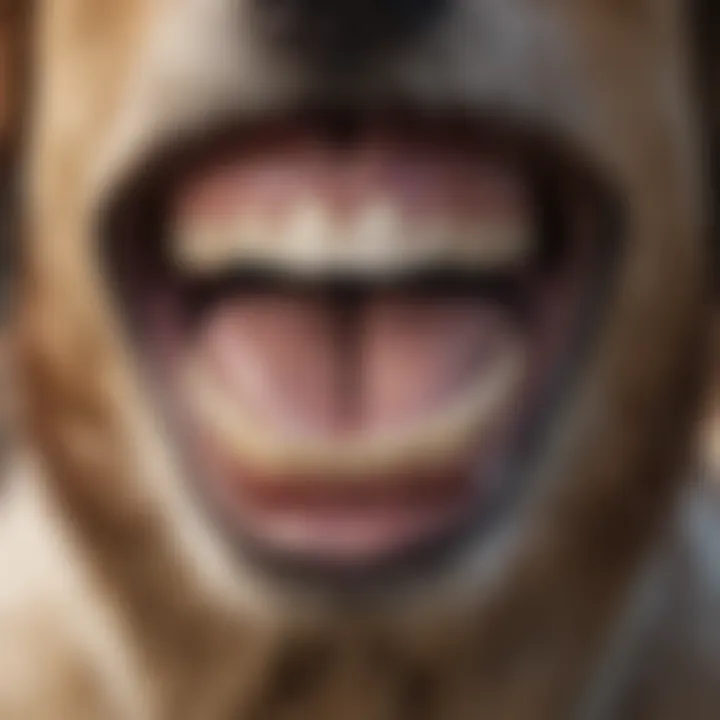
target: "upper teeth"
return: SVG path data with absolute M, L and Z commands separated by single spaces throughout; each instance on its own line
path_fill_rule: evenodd
M 458 216 L 449 212 L 420 212 L 414 217 L 381 198 L 342 218 L 321 202 L 310 198 L 279 217 L 268 212 L 246 211 L 220 216 L 179 217 L 176 222 L 172 252 L 175 262 L 194 273 L 212 273 L 234 263 L 265 264 L 287 266 L 299 272 L 317 273 L 337 271 L 380 273 L 439 264 L 460 269 L 501 270 L 514 268 L 528 261 L 534 252 L 535 239 L 532 218 L 527 214 L 480 211 L 476 214 Z

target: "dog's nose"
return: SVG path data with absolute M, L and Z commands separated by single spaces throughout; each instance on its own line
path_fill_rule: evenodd
M 259 19 L 270 42 L 295 53 L 300 60 L 321 64 L 325 70 L 343 69 L 370 61 L 399 47 L 415 38 L 437 19 L 448 0 L 250 0 L 255 4 Z

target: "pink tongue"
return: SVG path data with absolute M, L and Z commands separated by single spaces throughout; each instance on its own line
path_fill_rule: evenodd
M 426 298 L 389 293 L 374 295 L 353 308 L 344 310 L 322 294 L 262 294 L 224 299 L 204 318 L 199 337 L 200 349 L 208 367 L 236 401 L 240 413 L 276 430 L 294 435 L 325 436 L 352 433 L 371 434 L 412 424 L 461 396 L 503 346 L 513 330 L 508 314 L 494 303 L 465 297 Z

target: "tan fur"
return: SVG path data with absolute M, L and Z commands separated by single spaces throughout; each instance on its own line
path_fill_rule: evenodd
M 18 324 L 28 403 L 28 427 L 38 466 L 17 471 L 3 510 L 0 565 L 0 718 L 231 719 L 537 718 L 588 717 L 605 694 L 652 716 L 658 685 L 653 674 L 606 679 L 608 665 L 621 668 L 633 645 L 616 659 L 612 651 L 640 571 L 673 536 L 700 375 L 706 255 L 696 111 L 688 65 L 683 3 L 673 0 L 454 0 L 451 16 L 368 81 L 404 90 L 423 105 L 499 106 L 567 136 L 620 187 L 631 214 L 624 259 L 591 360 L 563 411 L 526 496 L 488 547 L 475 548 L 432 587 L 421 586 L 375 614 L 352 615 L 285 592 L 236 561 L 183 491 L 172 443 L 156 427 L 94 253 L 99 206 L 134 172 L 147 150 L 170 135 L 201 127 L 210 117 L 279 108 L 313 91 L 313 77 L 259 42 L 243 2 L 182 0 L 41 0 L 36 3 L 32 58 L 33 94 L 26 192 L 26 272 Z M 657 656 L 690 668 L 692 653 L 660 640 Z M 668 717 L 712 717 L 712 698 L 690 716 L 678 709 L 696 688 L 690 681 Z M 651 597 L 674 598 L 668 567 Z M 690 677 L 706 689 L 713 680 L 697 671 Z

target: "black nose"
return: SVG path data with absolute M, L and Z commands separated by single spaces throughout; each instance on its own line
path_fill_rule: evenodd
M 328 70 L 343 69 L 371 61 L 381 55 L 391 52 L 419 35 L 438 18 L 447 0 L 251 0 L 255 5 L 260 25 L 270 42 L 295 53 L 299 59 L 321 64 Z

